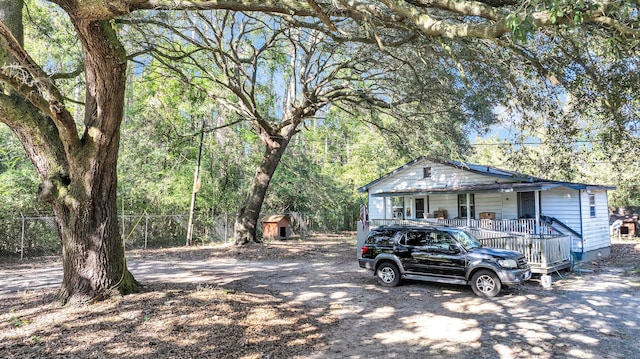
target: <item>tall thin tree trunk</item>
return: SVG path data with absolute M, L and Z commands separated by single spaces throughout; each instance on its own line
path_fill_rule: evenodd
M 260 212 L 270 183 L 291 138 L 292 134 L 290 134 L 273 143 L 267 143 L 261 164 L 256 171 L 252 185 L 249 191 L 244 205 L 240 210 L 236 219 L 235 228 L 235 244 L 242 245 L 251 242 L 259 242 L 257 235 L 257 228 Z

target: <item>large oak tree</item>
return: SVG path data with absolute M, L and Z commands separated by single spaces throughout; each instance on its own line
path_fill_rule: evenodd
M 54 210 L 63 247 L 64 276 L 59 299 L 101 299 L 116 292 L 127 293 L 137 290 L 138 285 L 127 269 L 116 219 L 116 168 L 124 103 L 126 54 L 112 20 L 139 11 L 219 9 L 262 12 L 303 19 L 318 18 L 325 27 L 345 41 L 349 41 L 349 29 L 341 29 L 338 19 L 349 18 L 368 30 L 369 37 L 384 46 L 385 37 L 379 34 L 396 32 L 404 37 L 408 33 L 424 36 L 454 39 L 486 39 L 499 42 L 512 34 L 523 37 L 532 29 L 555 29 L 560 25 L 572 26 L 577 23 L 585 31 L 595 28 L 603 29 L 622 38 L 639 36 L 640 32 L 637 27 L 638 5 L 636 1 L 598 2 L 573 2 L 496 0 L 476 1 L 424 0 L 335 1 L 259 0 L 160 1 L 156 0 L 97 0 L 93 1 L 51 0 L 68 16 L 82 50 L 84 74 L 86 85 L 83 123 L 77 123 L 66 105 L 67 101 L 57 86 L 52 74 L 47 73 L 24 51 L 22 29 L 22 0 L 0 0 L 0 78 L 2 89 L 0 96 L 0 121 L 8 125 L 20 140 L 42 180 L 38 193 L 40 199 L 50 203 Z
M 224 11 L 214 12 L 174 13 L 155 16 L 136 16 L 119 22 L 127 24 L 125 31 L 136 36 L 129 36 L 127 43 L 134 53 L 152 57 L 153 61 L 146 71 L 155 72 L 158 78 L 174 78 L 201 93 L 201 97 L 215 103 L 214 115 L 251 129 L 264 148 L 262 157 L 238 214 L 235 228 L 236 244 L 257 241 L 257 223 L 271 181 L 292 138 L 319 113 L 323 118 L 330 109 L 350 114 L 385 130 L 391 141 L 409 151 L 412 147 L 432 156 L 450 156 L 463 147 L 465 136 L 462 130 L 467 124 L 488 122 L 494 117 L 491 111 L 497 100 L 506 95 L 496 78 L 498 72 L 480 68 L 477 64 L 489 61 L 481 56 L 494 50 L 486 46 L 479 47 L 469 43 L 464 47 L 464 56 L 474 61 L 455 56 L 447 41 L 417 37 L 410 33 L 403 36 L 378 33 L 379 38 L 386 47 L 385 51 L 353 22 L 340 21 L 340 26 L 352 34 L 349 46 L 341 46 L 338 38 L 316 21 L 306 23 L 280 17 Z M 465 81 L 474 85 L 465 86 L 458 71 L 448 71 L 464 62 Z

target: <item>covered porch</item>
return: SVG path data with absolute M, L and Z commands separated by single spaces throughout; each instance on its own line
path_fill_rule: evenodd
M 451 187 L 446 186 L 437 188 L 421 189 L 422 188 L 384 191 L 370 194 L 370 205 L 375 204 L 376 208 L 370 208 L 374 218 L 383 219 L 437 219 L 455 221 L 447 224 L 470 227 L 497 226 L 501 228 L 520 227 L 525 226 L 527 230 L 551 230 L 551 228 L 544 228 L 529 225 L 536 223 L 541 223 L 541 196 L 543 192 L 556 189 L 556 185 L 536 183 L 493 183 Z

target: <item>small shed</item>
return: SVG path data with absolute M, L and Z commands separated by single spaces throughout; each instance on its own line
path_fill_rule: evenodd
M 293 232 L 291 225 L 291 219 L 289 215 L 269 215 L 262 218 L 263 228 L 263 237 L 273 239 L 289 239 Z
M 630 238 L 636 237 L 639 229 L 640 229 L 638 225 L 638 219 L 637 215 L 635 215 L 631 218 L 626 218 L 622 220 L 622 224 L 619 229 L 619 234 L 620 236 L 625 235 Z
M 638 218 L 638 214 L 635 214 L 631 217 L 623 215 L 613 214 L 610 217 L 610 234 L 619 236 L 617 237 L 625 236 L 631 238 L 638 236 L 640 233 L 640 222 Z

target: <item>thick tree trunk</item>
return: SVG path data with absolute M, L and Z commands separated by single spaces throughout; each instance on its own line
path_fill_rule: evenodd
M 62 302 L 74 301 L 101 300 L 118 293 L 123 294 L 135 292 L 139 285 L 127 269 L 123 244 L 120 238 L 117 217 L 115 163 L 102 171 L 95 174 L 96 178 L 90 178 L 92 195 L 85 198 L 73 196 L 73 203 L 55 203 L 54 207 L 63 249 L 63 267 L 64 273 L 63 282 L 58 295 Z M 70 192 L 82 192 L 74 189 L 84 185 L 75 181 L 68 185 Z
M 87 84 L 85 110 L 85 129 L 77 151 L 70 162 L 67 195 L 53 202 L 63 247 L 64 280 L 59 295 L 64 302 L 75 297 L 82 299 L 103 299 L 117 292 L 124 294 L 136 291 L 139 285 L 127 269 L 124 253 L 124 245 L 119 234 L 116 197 L 117 183 L 116 169 L 119 150 L 120 126 L 123 116 L 126 63 L 125 53 L 108 21 L 89 21 L 75 18 L 74 24 L 82 42 L 85 61 L 85 73 Z
M 84 132 L 80 138 L 73 117 L 62 103 L 63 99 L 47 77 L 29 58 L 16 37 L 7 34 L 6 28 L 0 28 L 5 52 L 0 51 L 0 63 L 18 62 L 42 85 L 43 93 L 24 90 L 17 79 L 6 77 L 13 91 L 0 91 L 0 121 L 6 123 L 20 139 L 29 157 L 43 181 L 38 191 L 39 199 L 51 204 L 55 212 L 63 253 L 63 282 L 59 291 L 59 299 L 65 303 L 72 301 L 101 300 L 116 293 L 125 294 L 136 291 L 140 286 L 127 269 L 122 241 L 119 234 L 116 200 L 117 180 L 116 173 L 120 134 L 120 126 L 123 116 L 126 62 L 126 54 L 109 22 L 74 18 L 76 4 L 66 2 L 60 5 L 69 13 L 83 48 L 86 84 Z M 1 0 L 15 5 L 15 11 L 0 11 L 0 21 L 21 9 L 21 0 Z M 13 33 L 19 32 L 22 23 L 13 21 L 9 30 Z
M 241 208 L 236 219 L 235 228 L 235 245 L 243 245 L 252 242 L 259 242 L 257 235 L 257 228 L 260 212 L 271 180 L 287 147 L 293 133 L 291 133 L 286 136 L 280 137 L 278 141 L 266 141 L 266 146 L 261 165 L 257 169 L 253 182 L 244 204 Z

